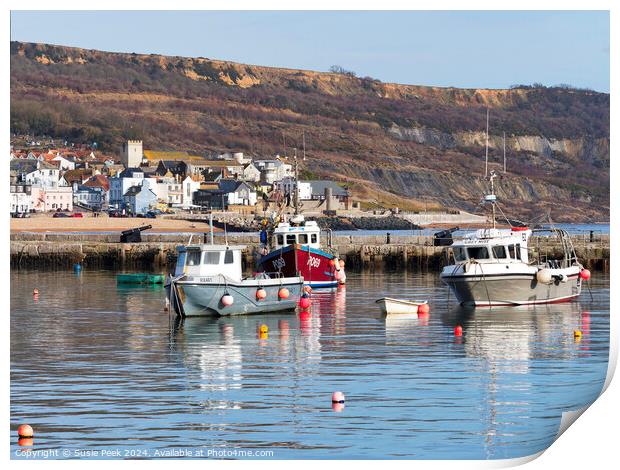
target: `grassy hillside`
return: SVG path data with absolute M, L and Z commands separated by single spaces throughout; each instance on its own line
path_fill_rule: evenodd
M 514 198 L 511 215 L 528 217 L 550 208 L 555 219 L 607 219 L 609 202 L 609 94 L 566 88 L 520 87 L 508 90 L 484 90 L 426 87 L 382 83 L 369 77 L 361 78 L 346 74 L 270 68 L 208 59 L 112 53 L 49 45 L 12 42 L 11 47 L 11 132 L 44 134 L 76 141 L 95 141 L 110 152 L 116 150 L 125 138 L 143 138 L 146 148 L 189 151 L 195 153 L 232 150 L 261 155 L 275 154 L 301 147 L 302 131 L 306 135 L 308 171 L 348 182 L 355 192 L 368 201 L 414 208 L 430 204 L 473 209 L 483 192 L 484 134 L 487 106 L 491 113 L 491 165 L 501 165 L 502 133 L 506 133 L 510 174 L 501 185 L 506 197 Z

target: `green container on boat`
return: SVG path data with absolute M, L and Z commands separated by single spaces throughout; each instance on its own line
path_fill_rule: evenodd
M 117 274 L 117 284 L 163 284 L 165 277 L 163 274 L 134 273 L 127 273 L 125 274 Z

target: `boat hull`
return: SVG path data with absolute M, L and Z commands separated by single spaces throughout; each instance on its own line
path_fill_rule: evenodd
M 217 282 L 202 282 L 190 279 L 173 280 L 167 286 L 167 294 L 172 308 L 181 316 L 221 316 L 265 313 L 294 310 L 297 305 L 302 294 L 303 279 L 299 277 L 292 278 L 252 280 Z M 233 297 L 233 304 L 228 306 L 224 305 L 221 300 L 226 293 Z M 256 293 L 259 288 L 265 289 L 267 296 L 261 300 L 256 299 Z M 285 299 L 280 299 L 278 294 L 281 288 L 287 288 L 290 295 Z
M 317 249 L 298 245 L 291 245 L 275 250 L 264 256 L 258 261 L 258 267 L 259 271 L 269 273 L 281 273 L 284 277 L 303 276 L 305 284 L 314 288 L 327 287 L 334 287 L 343 282 L 336 279 L 336 266 L 330 265 L 331 260 L 337 261 L 337 257 L 333 255 Z M 340 268 L 344 274 L 343 268 Z
M 383 298 L 376 301 L 384 315 L 401 314 L 418 314 L 418 306 L 427 303 L 422 301 L 410 301 L 399 299 Z
M 538 282 L 535 274 L 515 274 L 496 276 L 467 275 L 457 276 L 441 276 L 442 282 L 447 285 L 460 303 L 469 306 L 504 306 L 542 304 L 569 301 L 580 295 L 581 291 L 581 283 L 578 274 L 570 274 L 565 282 L 557 280 L 547 284 Z

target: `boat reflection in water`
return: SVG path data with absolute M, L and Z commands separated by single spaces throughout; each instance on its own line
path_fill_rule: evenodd
M 463 336 L 454 338 L 455 347 L 462 348 L 465 356 L 480 359 L 481 378 L 480 387 L 481 396 L 480 409 L 483 416 L 486 458 L 494 458 L 496 451 L 516 436 L 505 431 L 513 425 L 515 417 L 527 416 L 534 417 L 540 413 L 535 404 L 540 394 L 575 395 L 570 384 L 559 384 L 553 380 L 548 383 L 535 383 L 530 379 L 531 375 L 547 374 L 550 366 L 570 368 L 566 363 L 575 359 L 583 352 L 583 346 L 573 338 L 574 329 L 584 323 L 579 302 L 549 305 L 486 308 L 458 307 L 447 312 L 441 319 L 443 324 L 451 327 L 462 325 Z M 562 413 L 567 410 L 582 408 L 586 403 L 576 402 L 573 406 L 550 408 L 544 413 L 558 416 L 557 422 L 551 421 L 548 425 L 547 438 L 552 438 L 557 431 Z M 524 430 L 523 445 L 531 445 Z M 585 315 L 589 320 L 589 314 L 585 311 Z M 548 345 L 544 349 L 539 345 Z M 572 347 L 567 342 L 574 343 Z

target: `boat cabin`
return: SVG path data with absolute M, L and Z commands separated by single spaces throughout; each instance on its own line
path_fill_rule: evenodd
M 308 221 L 297 224 L 295 223 L 281 223 L 274 229 L 272 241 L 274 249 L 278 249 L 288 245 L 293 245 L 297 244 L 319 249 L 321 248 L 320 229 L 316 221 Z
M 508 263 L 512 262 L 521 263 L 528 263 L 528 251 L 527 246 L 528 240 L 532 232 L 527 228 L 516 227 L 511 230 L 489 229 L 481 229 L 465 236 L 460 240 L 454 242 L 451 248 L 456 263 L 461 263 L 473 260 L 484 263 Z
M 239 245 L 235 246 L 203 244 L 197 245 L 177 246 L 178 258 L 175 273 L 175 277 L 184 274 L 190 277 L 210 277 L 219 275 L 223 275 L 231 279 L 239 281 L 242 279 L 242 250 L 246 247 Z

